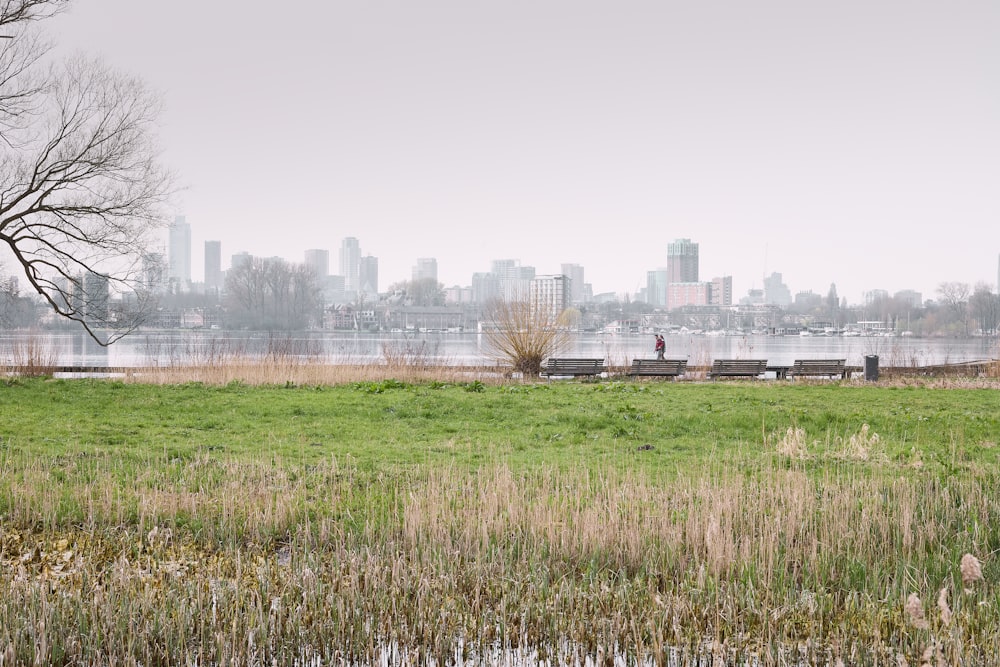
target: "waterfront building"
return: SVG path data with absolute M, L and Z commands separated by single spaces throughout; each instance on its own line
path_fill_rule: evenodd
M 571 290 L 570 279 L 564 275 L 547 275 L 534 277 L 529 284 L 529 298 L 532 309 L 545 314 L 546 318 L 553 322 L 557 320 L 564 310 L 569 307 Z

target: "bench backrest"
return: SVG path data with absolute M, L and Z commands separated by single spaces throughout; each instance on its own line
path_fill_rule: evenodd
M 571 375 L 576 374 L 599 374 L 605 371 L 604 362 L 604 358 L 548 358 L 543 367 L 543 373 L 550 375 L 567 374 Z
M 806 359 L 802 360 L 796 360 L 789 371 L 791 375 L 806 375 L 810 374 L 819 375 L 843 375 L 846 371 L 846 359 Z
M 728 359 L 715 359 L 710 374 L 713 375 L 732 375 L 736 376 L 751 375 L 759 375 L 764 373 L 767 368 L 767 360 L 753 359 L 746 360 Z
M 685 372 L 687 364 L 687 359 L 666 359 L 662 360 L 644 359 L 634 359 L 632 365 L 631 374 L 666 375 L 679 375 Z

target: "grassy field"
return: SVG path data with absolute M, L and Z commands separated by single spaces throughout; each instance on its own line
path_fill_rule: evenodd
M 482 661 L 504 649 L 564 663 L 629 655 L 661 663 L 710 656 L 726 665 L 756 657 L 764 664 L 1000 664 L 996 553 L 1000 548 L 1000 394 L 995 386 L 866 385 L 848 382 L 790 383 L 551 382 L 538 384 L 375 380 L 331 386 L 166 385 L 44 378 L 9 380 L 0 389 L 0 664 L 369 664 L 390 651 L 400 663 L 425 664 L 428 658 Z

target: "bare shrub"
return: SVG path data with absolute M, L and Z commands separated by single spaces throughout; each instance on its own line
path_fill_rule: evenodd
M 549 308 L 526 299 L 509 300 L 499 299 L 492 303 L 485 314 L 483 331 L 488 344 L 497 359 L 510 364 L 514 371 L 532 377 L 540 375 L 543 360 L 569 346 L 569 334 Z

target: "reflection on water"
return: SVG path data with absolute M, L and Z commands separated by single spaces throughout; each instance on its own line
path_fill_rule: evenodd
M 396 358 L 420 358 L 430 363 L 446 365 L 492 364 L 496 361 L 483 335 L 472 333 L 371 333 L 337 332 L 265 333 L 172 330 L 137 332 L 105 348 L 83 333 L 0 333 L 0 362 L 12 363 L 16 346 L 30 336 L 41 340 L 57 365 L 122 366 L 167 366 L 216 363 L 238 357 L 292 357 L 329 363 L 358 364 L 380 363 Z M 690 365 L 707 365 L 718 358 L 765 359 L 772 365 L 791 365 L 796 359 L 845 358 L 849 365 L 862 366 L 865 355 L 879 355 L 882 366 L 920 366 L 999 358 L 997 338 L 952 339 L 893 337 L 785 336 L 722 336 L 676 335 L 667 337 L 667 357 L 688 359 Z M 627 365 L 633 358 L 654 358 L 653 335 L 603 335 L 582 333 L 572 336 L 569 348 L 559 352 L 561 356 L 602 357 L 612 364 Z

